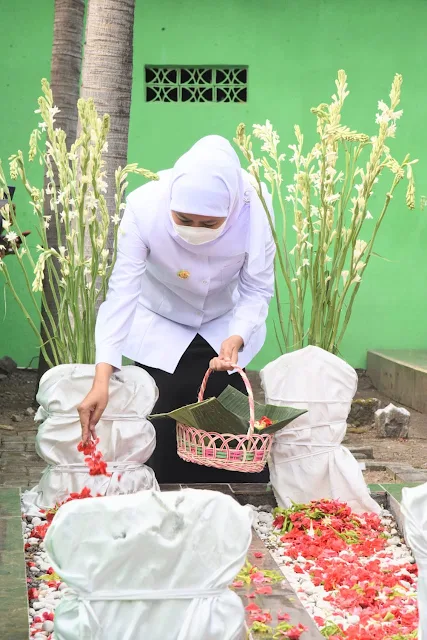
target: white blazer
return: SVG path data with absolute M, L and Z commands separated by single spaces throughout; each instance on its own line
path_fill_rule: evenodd
M 154 182 L 137 189 L 129 195 L 119 234 L 117 261 L 110 279 L 106 301 L 100 307 L 96 327 L 96 361 L 110 364 L 117 369 L 121 368 L 123 356 L 147 366 L 173 373 L 181 357 L 197 334 L 201 335 L 218 354 L 223 341 L 233 335 L 240 335 L 245 343 L 239 358 L 239 365 L 245 367 L 262 348 L 266 335 L 265 321 L 268 313 L 268 306 L 274 291 L 274 265 L 275 247 L 271 233 L 267 234 L 268 241 L 258 248 L 266 256 L 264 268 L 258 273 L 249 274 L 247 267 L 246 238 L 240 238 L 241 246 L 233 247 L 233 255 L 211 256 L 196 255 L 176 242 L 166 226 L 166 215 L 158 215 L 156 208 L 147 207 L 147 191 Z

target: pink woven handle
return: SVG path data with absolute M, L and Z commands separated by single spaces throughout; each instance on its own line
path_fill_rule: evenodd
M 251 436 L 254 430 L 255 418 L 255 409 L 254 398 L 252 388 L 249 380 L 244 371 L 239 366 L 235 365 L 231 365 L 241 376 L 244 382 L 248 394 L 249 408 L 250 414 L 249 427 L 247 435 Z M 201 385 L 198 397 L 198 401 L 201 402 L 204 400 L 204 396 L 208 380 L 211 374 L 215 370 L 209 369 L 208 370 L 205 375 Z

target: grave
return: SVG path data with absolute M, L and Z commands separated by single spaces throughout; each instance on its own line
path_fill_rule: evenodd
M 20 492 L 18 488 L 0 489 L 0 638 L 10 640 L 26 640 L 28 636 L 28 610 L 20 503 Z M 284 578 L 283 583 L 272 584 L 273 594 L 261 596 L 262 606 L 274 613 L 280 610 L 289 613 L 293 624 L 303 623 L 309 629 L 304 635 L 304 640 L 321 640 L 321 635 L 291 587 Z M 229 485 L 166 485 L 160 488 L 164 491 L 177 490 L 186 487 L 201 489 L 214 489 L 232 496 L 241 504 L 252 504 L 256 506 L 275 506 L 274 494 L 267 490 L 267 485 L 247 484 L 242 483 Z M 370 486 L 371 495 L 381 506 L 390 510 L 401 527 L 402 518 L 400 512 L 400 504 L 403 486 L 415 486 L 420 483 L 408 483 L 402 484 L 379 484 Z M 253 537 L 248 556 L 249 561 L 263 569 L 279 571 L 275 562 L 254 530 Z M 240 587 L 237 591 L 246 607 L 248 601 L 246 595 L 249 589 Z M 255 560 L 255 553 L 262 553 L 264 558 Z M 252 640 L 257 640 L 263 636 L 255 635 Z

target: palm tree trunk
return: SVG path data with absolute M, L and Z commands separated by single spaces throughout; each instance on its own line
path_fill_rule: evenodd
M 115 211 L 115 170 L 126 165 L 127 159 L 129 120 L 131 100 L 133 61 L 133 33 L 135 0 L 89 0 L 86 30 L 86 37 L 82 73 L 81 98 L 93 98 L 99 114 L 109 113 L 110 117 L 110 131 L 108 139 L 108 150 L 105 154 L 108 188 L 106 199 L 109 212 L 113 215 Z M 107 247 L 113 249 L 113 235 Z
M 67 136 L 67 140 L 73 142 L 77 133 L 77 103 L 79 96 L 79 90 L 82 59 L 83 35 L 85 8 L 85 0 L 55 0 L 54 29 L 51 68 L 51 87 L 53 94 L 54 102 L 60 111 L 55 117 L 58 126 L 64 130 Z M 46 302 L 55 321 L 57 317 L 57 311 L 51 286 L 51 278 L 44 278 L 44 293 Z M 48 247 L 57 248 L 58 243 L 55 218 L 53 215 L 47 232 Z M 38 381 L 49 368 L 42 354 L 40 352 L 38 375 Z M 51 324 L 44 308 L 42 308 L 43 317 L 52 335 Z M 45 215 L 51 215 L 48 196 L 45 200 Z M 45 348 L 50 357 L 53 356 L 48 343 Z M 42 330 L 42 339 L 46 342 L 46 335 Z M 46 187 L 47 181 L 45 176 L 44 182 Z

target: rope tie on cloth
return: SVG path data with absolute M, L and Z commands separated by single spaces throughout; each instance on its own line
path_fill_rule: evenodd
M 280 462 L 276 461 L 275 464 L 284 464 L 293 461 L 330 453 L 330 451 L 341 447 L 343 445 L 339 442 L 332 443 L 328 442 L 317 442 L 302 440 L 293 440 L 286 437 L 290 434 L 293 434 L 317 428 L 346 424 L 344 420 L 335 420 L 327 423 L 308 425 L 294 429 L 286 429 L 281 435 L 275 436 L 273 448 L 277 453 L 281 453 L 290 446 L 302 446 L 318 448 L 322 450 L 312 451 L 299 455 L 288 457 Z
M 229 591 L 228 587 L 212 589 L 202 588 L 199 589 L 195 588 L 179 589 L 139 590 L 95 591 L 89 594 L 82 595 L 69 588 L 64 591 L 64 599 L 79 604 L 80 640 L 99 640 L 102 627 L 91 605 L 91 602 L 102 601 L 153 601 L 176 600 L 191 600 L 205 598 L 215 598 L 220 596 Z M 91 635 L 86 635 L 89 630 Z
M 37 422 L 43 422 L 48 419 L 60 420 L 67 419 L 78 421 L 80 418 L 78 412 L 59 412 L 49 411 L 40 406 L 35 416 L 34 420 Z M 139 422 L 142 420 L 146 420 L 146 417 L 133 414 L 119 413 L 112 415 L 106 413 L 101 417 L 102 421 L 108 421 L 112 422 L 117 421 L 132 421 Z
M 82 473 L 89 474 L 89 469 L 85 463 L 71 463 L 69 464 L 49 464 L 48 468 L 54 471 L 73 473 Z M 142 463 L 136 462 L 127 462 L 107 462 L 107 470 L 109 473 L 118 472 L 122 472 L 140 469 L 146 466 Z
M 311 451 L 308 453 L 303 454 L 289 457 L 279 462 L 276 461 L 275 464 L 282 464 L 287 463 L 291 461 L 303 459 L 312 457 L 328 453 L 333 450 L 342 447 L 341 443 L 316 443 L 304 441 L 289 441 L 285 443 L 281 443 L 281 445 L 289 445 L 313 447 L 318 447 L 322 450 L 313 452 Z

